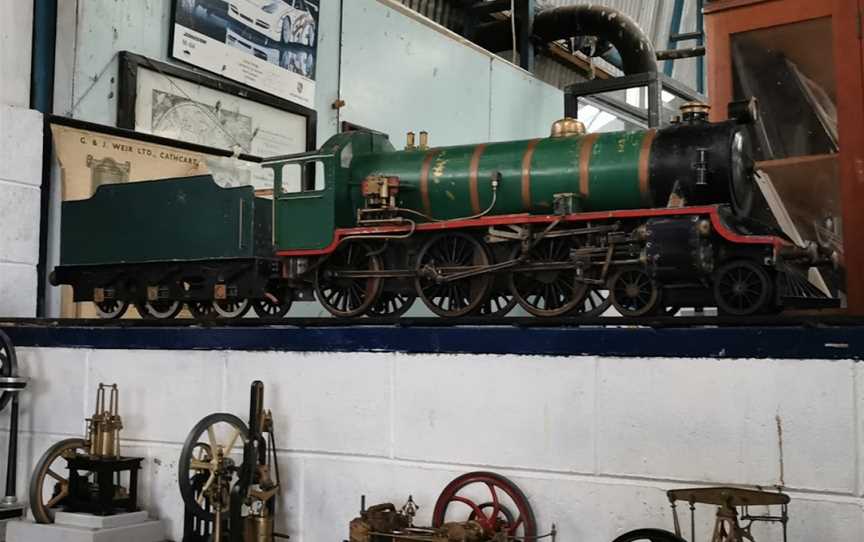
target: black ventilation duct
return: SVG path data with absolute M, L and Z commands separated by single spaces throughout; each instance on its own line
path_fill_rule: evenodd
M 573 5 L 544 10 L 535 15 L 532 33 L 534 39 L 545 44 L 564 39 L 585 36 L 594 36 L 613 45 L 620 55 L 622 63 L 622 70 L 625 74 L 650 73 L 657 73 L 656 52 L 650 40 L 634 20 L 625 14 L 615 9 L 593 5 Z M 504 51 L 512 48 L 512 34 L 510 30 L 510 20 L 482 24 L 477 27 L 473 40 L 479 45 L 491 51 Z

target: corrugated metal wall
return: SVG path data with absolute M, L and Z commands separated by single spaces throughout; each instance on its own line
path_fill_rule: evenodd
M 538 9 L 545 9 L 568 5 L 587 4 L 601 5 L 618 10 L 632 17 L 652 40 L 657 49 L 667 49 L 674 3 L 672 0 L 595 0 L 588 2 L 576 0 L 537 0 Z M 402 4 L 456 32 L 462 32 L 462 11 L 454 6 L 452 0 L 400 0 Z M 558 63 L 545 58 L 539 58 L 535 70 L 537 77 L 546 82 L 562 88 L 568 84 L 584 79 Z M 674 66 L 673 77 L 691 87 L 695 87 L 696 59 L 677 60 Z M 696 31 L 696 0 L 688 0 L 685 4 L 681 32 Z M 509 60 L 512 54 L 504 52 L 500 55 Z M 681 47 L 693 46 L 695 43 L 681 43 Z

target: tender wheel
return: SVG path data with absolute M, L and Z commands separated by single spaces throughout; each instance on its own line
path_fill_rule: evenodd
M 17 376 L 17 355 L 13 344 L 9 338 L 4 332 L 0 331 L 0 377 L 12 377 Z M 0 411 L 2 411 L 13 397 L 13 392 L 3 392 L 0 396 Z
M 715 273 L 714 284 L 714 294 L 718 309 L 722 313 L 738 316 L 752 315 L 766 310 L 770 303 L 773 288 L 770 277 L 763 267 L 754 262 L 746 260 L 738 260 L 727 263 L 719 268 Z
M 679 537 L 673 533 L 668 531 L 657 529 L 638 529 L 624 534 L 616 538 L 613 542 L 635 542 L 639 541 L 658 542 L 686 542 L 683 538 Z
M 215 313 L 212 301 L 190 301 L 185 304 L 195 320 L 211 320 L 215 318 Z
M 142 318 L 147 319 L 163 320 L 175 318 L 181 311 L 184 305 L 179 301 L 161 300 L 155 301 L 147 301 L 144 303 L 136 303 L 135 306 Z
M 355 242 L 348 242 L 341 245 L 315 273 L 315 287 L 317 299 L 328 312 L 338 317 L 354 317 L 362 315 L 376 302 L 381 290 L 382 282 L 381 277 L 350 277 L 342 274 L 359 271 L 381 271 L 383 267 L 380 256 L 373 253 L 368 245 Z
M 404 315 L 413 305 L 416 300 L 416 295 L 385 291 L 380 294 L 378 300 L 368 309 L 367 315 L 373 317 L 398 317 Z
M 178 467 L 178 479 L 181 495 L 186 506 L 196 517 L 206 521 L 213 521 L 217 507 L 226 510 L 228 504 L 228 492 L 237 479 L 237 471 L 240 461 L 233 458 L 242 453 L 241 447 L 248 438 L 248 429 L 243 421 L 229 413 L 214 413 L 205 417 L 196 424 L 190 432 L 181 451 Z
M 660 305 L 660 291 L 654 280 L 644 271 L 637 269 L 622 269 L 613 275 L 609 280 L 609 290 L 613 305 L 623 316 L 636 317 L 647 315 L 656 311 Z
M 109 301 L 98 302 L 94 302 L 97 313 L 100 318 L 107 319 L 119 319 L 125 314 L 129 306 L 129 303 L 125 301 L 115 300 L 107 300 Z
M 530 314 L 541 317 L 553 317 L 565 315 L 577 309 L 582 305 L 589 286 L 580 280 L 576 268 L 558 269 L 544 269 L 544 264 L 561 264 L 570 261 L 570 250 L 573 246 L 573 241 L 566 238 L 552 238 L 540 241 L 529 253 L 524 265 L 530 269 L 512 271 L 510 275 L 510 289 L 520 305 Z
M 492 472 L 472 472 L 456 478 L 447 485 L 436 502 L 433 513 L 432 526 L 437 528 L 450 521 L 477 520 L 491 540 L 498 533 L 505 533 L 506 537 L 518 540 L 533 540 L 537 534 L 536 521 L 531 507 L 524 493 L 509 479 Z M 467 517 L 462 514 L 468 512 Z M 448 518 L 448 510 L 451 514 Z
M 289 311 L 293 303 L 293 297 L 294 293 L 292 289 L 285 286 L 276 285 L 267 289 L 264 298 L 253 301 L 253 307 L 254 311 L 259 318 L 272 318 L 276 319 L 284 317 Z
M 66 475 L 66 466 L 62 464 L 64 458 L 80 453 L 87 453 L 84 439 L 73 438 L 59 441 L 50 447 L 42 456 L 37 463 L 31 476 L 29 494 L 31 511 L 37 523 L 49 524 L 54 522 L 54 511 L 61 506 L 69 493 L 68 475 Z
M 418 255 L 416 267 L 417 277 L 414 284 L 418 295 L 432 312 L 443 317 L 459 317 L 467 315 L 478 309 L 485 299 L 492 284 L 492 276 L 488 274 L 480 274 L 449 281 L 444 281 L 448 276 L 468 271 L 481 269 L 490 265 L 491 259 L 485 247 L 475 238 L 463 233 L 454 233 L 436 236 L 427 241 Z
M 247 299 L 236 299 L 232 300 L 215 300 L 213 303 L 213 309 L 217 317 L 224 319 L 237 319 L 241 318 L 247 314 L 251 307 L 251 302 Z

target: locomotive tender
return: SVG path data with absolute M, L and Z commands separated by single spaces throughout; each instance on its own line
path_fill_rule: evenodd
M 722 314 L 748 315 L 833 301 L 806 281 L 808 268 L 831 262 L 816 246 L 797 247 L 776 230 L 750 220 L 756 191 L 748 138 L 740 120 L 709 123 L 707 106 L 693 102 L 682 108 L 682 118 L 668 127 L 639 131 L 587 134 L 579 121 L 565 118 L 555 123 L 550 138 L 429 149 L 426 133 L 397 152 L 384 134 L 362 131 L 337 134 L 319 150 L 264 163 L 275 171 L 273 200 L 255 197 L 252 187 L 221 189 L 207 176 L 101 186 L 91 199 L 62 204 L 61 264 L 52 274 L 52 283 L 73 285 L 75 301 L 94 301 L 102 317 L 120 317 L 131 303 L 146 318 L 174 318 L 185 304 L 196 318 L 238 318 L 253 308 L 260 317 L 284 317 L 294 300 L 318 300 L 333 316 L 401 316 L 417 298 L 439 316 L 504 315 L 518 304 L 533 316 L 597 315 L 612 305 L 624 316 L 658 315 L 680 306 L 716 306 Z

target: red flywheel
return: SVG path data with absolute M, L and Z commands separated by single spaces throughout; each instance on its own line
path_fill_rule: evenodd
M 536 522 L 533 511 L 526 496 L 512 481 L 496 473 L 479 471 L 465 474 L 456 478 L 447 485 L 436 502 L 433 514 L 432 526 L 438 528 L 448 521 L 459 521 L 472 520 L 477 521 L 490 536 L 503 531 L 510 538 L 532 542 L 537 536 Z M 460 515 L 467 512 L 467 517 Z M 448 510 L 452 514 L 448 518 Z

